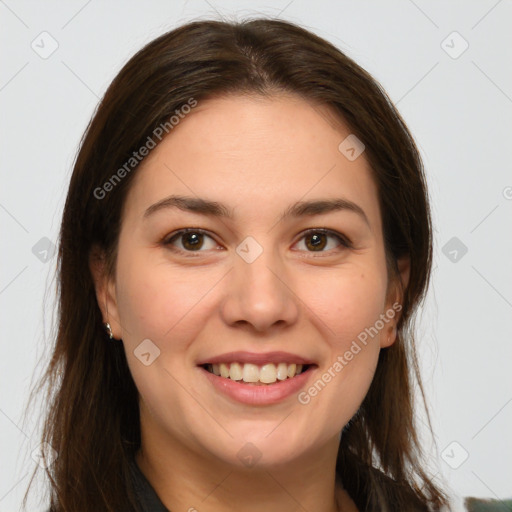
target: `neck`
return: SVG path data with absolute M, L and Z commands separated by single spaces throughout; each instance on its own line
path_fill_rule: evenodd
M 152 429 L 151 436 L 145 436 L 142 428 L 142 449 L 136 454 L 136 461 L 164 505 L 169 511 L 183 510 L 193 512 L 232 512 L 240 510 L 255 512 L 264 509 L 269 512 L 291 512 L 309 510 L 317 512 L 355 511 L 346 493 L 336 483 L 335 463 L 339 440 L 337 435 L 320 448 L 280 466 L 266 466 L 258 464 L 249 468 L 232 465 L 206 454 L 201 450 L 192 449 L 162 433 L 158 434 Z

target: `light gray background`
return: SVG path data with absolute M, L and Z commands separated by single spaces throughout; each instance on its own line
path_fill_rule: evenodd
M 399 0 L 380 2 L 286 0 L 277 2 L 191 1 L 0 1 L 2 63 L 0 71 L 1 159 L 0 219 L 2 234 L 0 293 L 2 347 L 0 361 L 1 396 L 0 401 L 0 512 L 17 510 L 34 463 L 29 454 L 39 444 L 34 414 L 24 424 L 22 416 L 33 374 L 51 336 L 55 256 L 44 262 L 48 239 L 55 244 L 67 186 L 78 142 L 100 97 L 126 60 L 137 50 L 161 33 L 193 19 L 224 16 L 231 19 L 263 14 L 296 22 L 334 43 L 374 75 L 395 101 L 416 139 L 423 155 L 432 197 L 436 242 L 433 286 L 424 309 L 419 338 L 421 364 L 431 409 L 437 447 L 431 446 L 432 462 L 456 496 L 483 496 L 503 499 L 512 496 L 512 440 L 510 433 L 512 414 L 511 344 L 512 296 L 512 177 L 510 159 L 512 124 L 512 29 L 512 4 L 510 0 L 454 1 Z M 50 50 L 54 39 L 59 48 L 46 59 L 39 55 Z M 37 500 L 31 502 L 31 510 L 45 509 Z

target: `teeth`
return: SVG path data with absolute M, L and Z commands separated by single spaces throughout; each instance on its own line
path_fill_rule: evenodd
M 243 379 L 244 382 L 254 383 L 259 381 L 260 373 L 258 366 L 253 364 L 245 364 L 242 371 Z
M 250 363 L 242 364 L 236 362 L 229 364 L 224 363 L 207 365 L 207 370 L 218 376 L 237 381 L 242 381 L 246 383 L 255 383 L 270 384 L 278 381 L 282 381 L 295 376 L 301 374 L 304 368 L 302 364 L 294 364 L 280 363 L 277 365 L 270 363 L 260 366 Z
M 286 363 L 279 363 L 277 367 L 277 379 L 280 380 L 285 380 L 288 376 L 288 367 Z
M 259 372 L 259 380 L 264 383 L 272 383 L 276 382 L 277 378 L 277 369 L 275 365 L 273 364 L 267 364 L 263 366 Z
M 230 371 L 229 378 L 236 381 L 242 380 L 243 376 L 242 368 L 240 364 L 238 363 L 232 363 L 230 367 Z
M 228 378 L 229 378 L 230 374 L 230 370 L 228 366 L 226 364 L 222 363 L 220 365 L 220 373 L 221 377 Z

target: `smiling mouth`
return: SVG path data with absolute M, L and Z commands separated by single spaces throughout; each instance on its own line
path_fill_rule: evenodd
M 297 376 L 310 370 L 317 365 L 288 363 L 281 363 L 277 364 L 271 363 L 260 365 L 249 363 L 242 364 L 237 362 L 231 363 L 209 364 L 200 365 L 208 372 L 221 378 L 225 378 L 245 384 L 254 385 L 270 385 L 279 382 L 292 379 Z

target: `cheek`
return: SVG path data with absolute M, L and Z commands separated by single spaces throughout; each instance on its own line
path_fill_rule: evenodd
M 386 334 L 379 330 L 375 332 L 374 327 L 384 310 L 387 281 L 385 271 L 378 265 L 367 265 L 363 267 L 346 268 L 335 276 L 330 275 L 323 279 L 322 293 L 316 288 L 309 287 L 309 294 L 304 298 L 317 320 L 317 327 L 323 331 L 326 344 L 324 363 L 311 387 L 305 390 L 299 398 L 300 403 L 306 405 L 311 415 L 313 423 L 318 422 L 317 428 L 321 430 L 323 422 L 330 425 L 329 429 L 333 431 L 340 430 L 356 412 L 364 398 L 372 381 L 377 366 L 380 349 L 379 337 Z
M 172 330 L 199 301 L 202 290 L 198 280 L 184 270 L 172 272 L 163 262 L 155 263 L 146 251 L 129 251 L 125 250 L 119 254 L 129 254 L 129 257 L 120 257 L 118 261 L 118 269 L 116 277 L 117 285 L 116 290 L 119 313 L 123 326 L 127 332 L 126 337 L 134 341 L 139 337 L 161 340 L 168 331 Z
M 124 250 L 117 263 L 116 290 L 118 310 L 123 330 L 123 341 L 129 369 L 147 408 L 157 411 L 172 409 L 181 409 L 187 406 L 180 400 L 188 398 L 180 395 L 180 386 L 176 385 L 176 379 L 182 382 L 185 369 L 183 363 L 190 345 L 204 327 L 204 320 L 207 316 L 205 295 L 220 279 L 196 269 L 188 272 L 183 268 L 174 268 L 165 262 L 152 260 L 147 250 L 138 252 Z M 150 353 L 150 363 L 146 366 L 140 355 L 146 352 Z M 141 351 L 141 346 L 148 347 Z M 152 344 L 148 344 L 146 340 L 150 340 Z M 156 418 L 161 413 L 155 413 Z M 164 388 L 167 392 L 161 393 Z
M 382 271 L 378 266 L 367 266 L 343 270 L 336 274 L 327 274 L 317 281 L 317 286 L 311 288 L 311 283 L 302 289 L 309 290 L 304 296 L 304 300 L 318 318 L 322 320 L 332 345 L 340 349 L 366 329 L 374 324 L 383 310 L 385 303 L 387 281 Z
M 197 266 L 189 269 L 179 266 L 174 266 L 160 257 L 153 260 L 146 251 L 141 251 L 139 255 L 132 251 L 129 257 L 118 259 L 117 290 L 118 308 L 124 331 L 123 340 L 128 353 L 132 353 L 143 340 L 149 339 L 156 344 L 160 351 L 158 363 L 178 374 L 183 371 L 182 364 L 177 362 L 187 358 L 189 348 L 205 327 L 206 323 L 213 313 L 212 298 L 215 294 L 216 286 L 222 285 L 222 278 L 227 270 L 221 268 L 214 270 Z

